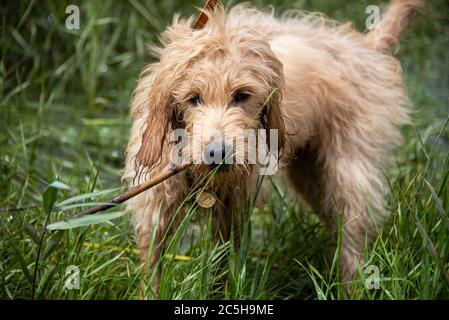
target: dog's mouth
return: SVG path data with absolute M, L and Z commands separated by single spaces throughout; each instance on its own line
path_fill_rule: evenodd
M 212 181 L 217 182 L 228 183 L 235 180 L 241 180 L 242 177 L 246 176 L 250 173 L 251 169 L 249 165 L 242 162 L 242 155 L 239 156 L 235 151 L 234 145 L 219 141 L 212 141 L 203 146 L 201 162 L 195 164 L 195 171 L 201 176 L 210 178 Z
M 194 178 L 195 183 L 198 183 L 214 190 L 222 190 L 236 187 L 242 184 L 251 174 L 253 170 L 252 166 L 250 166 L 239 164 L 230 164 L 221 163 L 217 164 L 200 164 L 194 165 L 191 169 L 191 173 Z
M 258 135 L 254 134 L 242 138 L 231 136 L 224 139 L 210 138 L 199 135 L 187 136 L 187 143 L 183 145 L 175 145 L 173 152 L 172 162 L 179 161 L 193 165 L 192 169 L 193 175 L 199 178 L 208 176 L 216 182 L 221 181 L 227 184 L 231 181 L 240 180 L 243 178 L 250 176 L 258 170 L 258 174 L 266 174 L 265 166 L 268 158 L 271 164 L 271 154 L 262 136 L 262 142 L 258 141 Z

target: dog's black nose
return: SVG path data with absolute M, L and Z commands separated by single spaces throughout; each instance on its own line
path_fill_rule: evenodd
M 205 163 L 214 167 L 219 166 L 217 165 L 223 164 L 219 167 L 223 168 L 227 164 L 231 164 L 232 158 L 232 152 L 233 150 L 232 145 L 227 144 L 220 141 L 212 141 L 205 146 L 204 156 Z

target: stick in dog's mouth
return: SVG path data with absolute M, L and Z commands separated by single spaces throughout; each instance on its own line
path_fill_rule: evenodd
M 91 207 L 85 210 L 80 212 L 69 218 L 70 219 L 79 218 L 83 216 L 90 215 L 106 210 L 124 202 L 130 199 L 164 181 L 189 167 L 189 164 L 184 164 L 182 165 L 174 165 L 166 169 L 151 179 L 139 185 L 134 187 L 123 193 L 115 197 L 103 204 Z

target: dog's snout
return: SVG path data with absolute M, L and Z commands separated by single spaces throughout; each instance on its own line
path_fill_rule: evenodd
M 232 156 L 232 152 L 233 150 L 232 145 L 224 143 L 220 141 L 212 141 L 205 146 L 204 154 L 205 156 L 205 163 L 209 165 L 216 166 L 222 164 L 229 164 L 229 160 L 231 160 Z

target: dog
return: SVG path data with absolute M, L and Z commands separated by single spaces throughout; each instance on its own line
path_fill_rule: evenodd
M 242 152 L 239 163 L 225 164 L 196 162 L 211 146 L 211 139 L 195 126 L 227 133 L 235 143 L 238 130 L 267 130 L 264 142 L 268 142 L 268 129 L 277 132 L 277 148 L 279 159 L 277 176 L 281 177 L 295 198 L 305 201 L 320 217 L 331 233 L 335 235 L 340 221 L 342 226 L 340 265 L 342 281 L 349 281 L 355 277 L 359 266 L 363 266 L 364 241 L 372 239 L 387 215 L 384 197 L 386 190 L 384 173 L 393 151 L 401 142 L 400 126 L 409 123 L 412 106 L 404 85 L 400 63 L 391 52 L 398 43 L 398 38 L 408 27 L 414 12 L 425 4 L 423 0 L 393 0 L 373 30 L 362 34 L 347 24 L 339 24 L 320 15 L 299 12 L 278 18 L 245 4 L 239 4 L 228 10 L 220 6 L 206 13 L 209 19 L 203 29 L 192 30 L 193 18 L 182 20 L 177 16 L 160 37 L 161 45 L 152 47 L 157 61 L 144 68 L 131 102 L 132 129 L 126 153 L 124 179 L 134 186 L 170 165 L 175 143 L 171 136 L 174 131 L 184 129 L 190 139 L 188 145 L 192 151 L 188 157 L 195 165 L 129 201 L 128 208 L 135 213 L 135 225 L 141 262 L 151 268 L 157 264 L 164 235 L 189 192 L 211 174 L 207 187 L 216 201 L 212 208 L 214 231 L 218 239 L 228 241 L 238 219 L 239 204 L 255 196 L 260 164 L 247 162 L 250 152 Z M 224 159 L 228 146 L 232 151 L 234 147 L 219 140 L 214 142 L 212 152 Z M 152 235 L 157 243 L 149 253 Z M 247 136 L 242 142 L 244 147 L 249 145 Z M 194 141 L 198 147 L 191 147 Z

